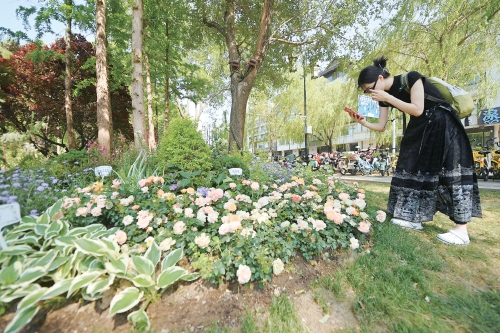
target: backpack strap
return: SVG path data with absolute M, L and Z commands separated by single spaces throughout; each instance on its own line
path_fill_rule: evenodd
M 399 91 L 400 93 L 403 89 L 407 92 L 410 93 L 410 88 L 408 82 L 408 72 L 404 72 L 406 73 L 401 74 L 401 88 L 400 86 Z M 445 100 L 432 96 L 426 93 L 424 93 L 424 99 L 437 103 L 441 103 L 446 101 Z

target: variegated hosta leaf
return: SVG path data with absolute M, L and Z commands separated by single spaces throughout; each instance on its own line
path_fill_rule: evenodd
M 73 229 L 72 229 L 68 231 L 67 236 L 79 236 L 84 235 L 88 233 L 88 229 L 84 227 L 78 227 Z
M 150 275 L 140 274 L 129 278 L 127 277 L 136 287 L 142 287 L 147 288 L 155 285 L 155 283 L 153 279 Z
M 108 317 L 110 317 L 117 313 L 122 313 L 128 311 L 139 303 L 144 293 L 135 287 L 128 287 L 114 296 L 110 303 L 110 307 Z
M 21 274 L 22 268 L 22 263 L 18 261 L 15 262 L 9 265 L 5 265 L 3 269 L 0 272 L 0 286 L 8 286 L 14 284 Z
M 102 298 L 102 294 L 100 293 L 95 294 L 97 295 L 92 296 L 87 293 L 86 290 L 82 290 L 81 293 L 82 298 L 85 300 L 90 302 L 95 301 Z
M 102 225 L 100 224 L 91 224 L 86 226 L 85 227 L 89 235 L 91 236 L 96 233 L 107 229 Z
M 144 274 L 146 275 L 153 276 L 155 268 L 155 267 L 149 258 L 137 256 L 133 256 L 131 257 L 134 267 L 139 274 Z
M 142 329 L 147 330 L 150 328 L 150 322 L 149 318 L 146 313 L 142 308 L 138 310 L 131 313 L 127 316 L 127 320 L 131 322 L 136 328 L 139 327 Z
M 49 223 L 50 225 L 50 215 L 46 213 L 45 213 L 41 215 L 37 218 L 37 225 L 35 226 L 39 226 L 41 224 L 45 225 L 47 228 Z
M 110 235 L 109 234 L 107 230 L 102 230 L 98 231 L 91 233 L 89 237 L 93 239 L 97 239 L 106 236 Z
M 128 264 L 130 259 L 128 256 L 123 256 L 115 260 L 110 260 L 109 262 L 105 262 L 105 267 L 108 272 L 113 274 L 126 275 L 127 273 Z
M 160 289 L 167 288 L 176 282 L 180 279 L 185 275 L 187 275 L 187 271 L 181 267 L 175 266 L 174 267 L 170 267 L 162 271 L 160 275 L 158 277 L 157 282 L 156 289 Z
M 47 269 L 46 269 L 42 267 L 30 267 L 28 268 L 22 272 L 19 278 L 15 283 L 17 285 L 26 285 L 31 283 L 37 280 L 43 276 L 47 274 Z
M 82 258 L 82 259 L 77 262 L 75 267 L 78 272 L 82 273 L 88 271 L 90 266 L 92 263 L 96 258 L 92 256 L 89 255 Z
M 2 295 L 1 300 L 5 303 L 9 303 L 16 299 L 24 297 L 32 292 L 41 288 L 38 284 L 31 284 L 20 288 L 16 288 L 9 294 Z
M 58 268 L 64 264 L 72 258 L 61 253 L 60 256 L 59 256 L 52 261 L 50 265 L 47 269 L 50 272 Z
M 115 260 L 119 258 L 120 254 L 118 251 L 112 250 L 107 247 L 108 246 L 104 246 L 99 249 L 99 254 L 106 256 L 107 258 L 111 260 Z M 100 241 L 104 244 L 104 242 Z
M 200 274 L 196 272 L 192 273 L 190 273 L 185 275 L 181 277 L 181 280 L 184 281 L 190 282 L 195 280 L 199 278 L 200 276 Z
M 35 307 L 36 303 L 38 303 L 42 298 L 47 290 L 48 289 L 44 287 L 36 290 L 27 295 L 19 302 L 17 307 L 17 311 L 21 311 L 30 308 Z
M 37 235 L 44 236 L 46 229 L 50 226 L 47 224 L 37 224 L 34 230 Z M 48 216 L 45 214 L 41 215 L 44 216 Z
M 85 287 L 93 281 L 104 273 L 106 273 L 102 271 L 89 271 L 75 277 L 72 282 L 69 289 L 68 288 L 67 298 L 69 298 L 73 293 L 73 292 L 77 290 Z
M 158 245 L 153 240 L 153 242 L 147 251 L 146 250 L 145 257 L 147 258 L 152 262 L 155 267 L 157 267 L 156 266 L 160 260 L 162 252 Z
M 93 259 L 88 266 L 88 269 L 91 270 L 105 270 L 105 269 L 104 265 L 102 261 L 98 259 Z
M 63 201 L 61 198 L 60 200 L 56 201 L 53 205 L 46 210 L 46 212 L 49 216 L 51 219 L 59 212 L 60 212 L 62 207 Z
M 86 289 L 86 293 L 90 295 L 92 297 L 96 296 L 97 294 L 101 294 L 108 290 L 113 283 L 115 278 L 115 274 L 114 276 L 113 274 L 106 278 L 100 278 L 94 281 L 88 285 Z
M 174 266 L 183 256 L 183 250 L 180 248 L 172 251 L 163 259 L 162 264 L 162 271 L 163 271 L 168 268 Z
M 53 250 L 49 250 L 43 257 L 37 259 L 30 263 L 30 266 L 36 266 L 43 267 L 48 270 L 49 267 L 56 257 L 57 253 Z
M 67 246 L 74 247 L 75 245 L 74 243 L 76 239 L 79 239 L 76 236 L 72 235 L 67 235 L 65 236 L 57 237 L 54 241 L 55 245 L 60 246 Z
M 21 218 L 22 224 L 29 223 L 36 223 L 37 221 L 37 216 L 29 215 L 30 216 L 25 216 Z
M 16 234 L 29 231 L 34 229 L 36 225 L 36 223 L 30 222 L 25 222 L 25 220 L 23 220 L 27 217 L 23 217 L 22 219 L 22 223 L 16 226 L 11 230 L 7 233 L 10 234 Z
M 112 241 L 106 238 L 101 238 L 103 239 L 99 239 L 107 246 L 108 249 L 113 251 L 118 252 L 120 251 L 120 246 L 114 241 Z
M 53 273 L 52 272 L 51 276 L 55 282 L 60 281 L 66 279 L 70 273 L 73 266 L 72 264 L 72 260 L 68 260 L 62 265 Z
M 22 245 L 16 245 L 7 247 L 6 249 L 0 250 L 0 253 L 10 256 L 27 254 L 31 252 L 34 252 L 33 248 L 28 245 L 24 244 L 20 244 Z
M 62 280 L 56 282 L 56 283 L 46 290 L 45 294 L 42 296 L 42 300 L 46 300 L 60 295 L 67 292 L 69 289 L 73 281 L 73 277 L 68 279 Z
M 12 321 L 8 324 L 3 333 L 15 333 L 19 331 L 31 321 L 38 311 L 40 307 L 34 307 L 32 308 L 28 308 L 23 311 L 16 312 L 16 313 Z
M 63 229 L 64 225 L 64 224 L 61 220 L 57 220 L 50 223 L 50 225 L 45 231 L 45 236 L 44 234 L 45 239 L 50 239 L 56 236 L 59 236 L 60 231 Z
M 79 251 L 85 254 L 89 254 L 97 256 L 103 256 L 104 254 L 100 252 L 100 249 L 105 246 L 101 241 L 97 240 L 84 238 L 79 238 L 81 239 L 75 239 L 74 242 L 75 246 L 77 247 Z

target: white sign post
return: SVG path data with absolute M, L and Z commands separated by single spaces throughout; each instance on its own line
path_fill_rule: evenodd
M 3 249 L 7 248 L 7 245 L 3 237 L 2 230 L 3 227 L 16 223 L 21 221 L 20 208 L 19 203 L 14 203 L 12 204 L 0 205 L 0 247 Z
M 240 168 L 230 168 L 229 170 L 229 174 L 232 176 L 241 176 L 242 174 L 242 169 Z
M 101 180 L 103 180 L 103 178 L 108 176 L 111 172 L 112 171 L 112 167 L 110 166 L 98 166 L 100 167 L 96 167 L 94 170 L 96 176 L 101 177 Z

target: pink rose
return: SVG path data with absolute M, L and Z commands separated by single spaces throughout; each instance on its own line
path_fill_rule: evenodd
M 256 190 L 255 191 L 259 189 L 260 185 L 259 187 L 259 183 L 255 182 L 252 182 L 250 186 L 252 190 Z
M 368 233 L 371 225 L 370 223 L 366 221 L 361 221 L 358 226 L 358 230 L 363 233 Z
M 230 183 L 229 186 L 231 189 L 235 189 L 237 186 L 237 184 L 235 183 Z
M 124 244 L 125 243 L 127 239 L 127 235 L 124 231 L 120 230 L 118 230 L 115 234 L 117 243 L 120 245 Z

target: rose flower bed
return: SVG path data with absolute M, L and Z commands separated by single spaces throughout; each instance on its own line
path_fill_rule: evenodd
M 238 180 L 228 179 L 218 188 L 179 188 L 167 185 L 162 177 L 152 176 L 135 184 L 123 184 L 115 179 L 110 185 L 97 182 L 91 186 L 77 190 L 77 194 L 64 200 L 63 211 L 66 219 L 75 227 L 98 223 L 111 227 L 117 227 L 116 240 L 124 253 L 144 253 L 154 241 L 164 251 L 182 247 L 190 263 L 205 278 L 215 283 L 236 279 L 242 284 L 252 281 L 265 282 L 283 271 L 284 265 L 299 253 L 307 259 L 341 248 L 358 248 L 369 232 L 373 223 L 385 221 L 385 213 L 381 211 L 371 211 L 364 199 L 364 191 L 355 185 L 351 186 L 334 177 L 308 179 L 293 177 L 290 182 L 262 184 L 249 180 Z

